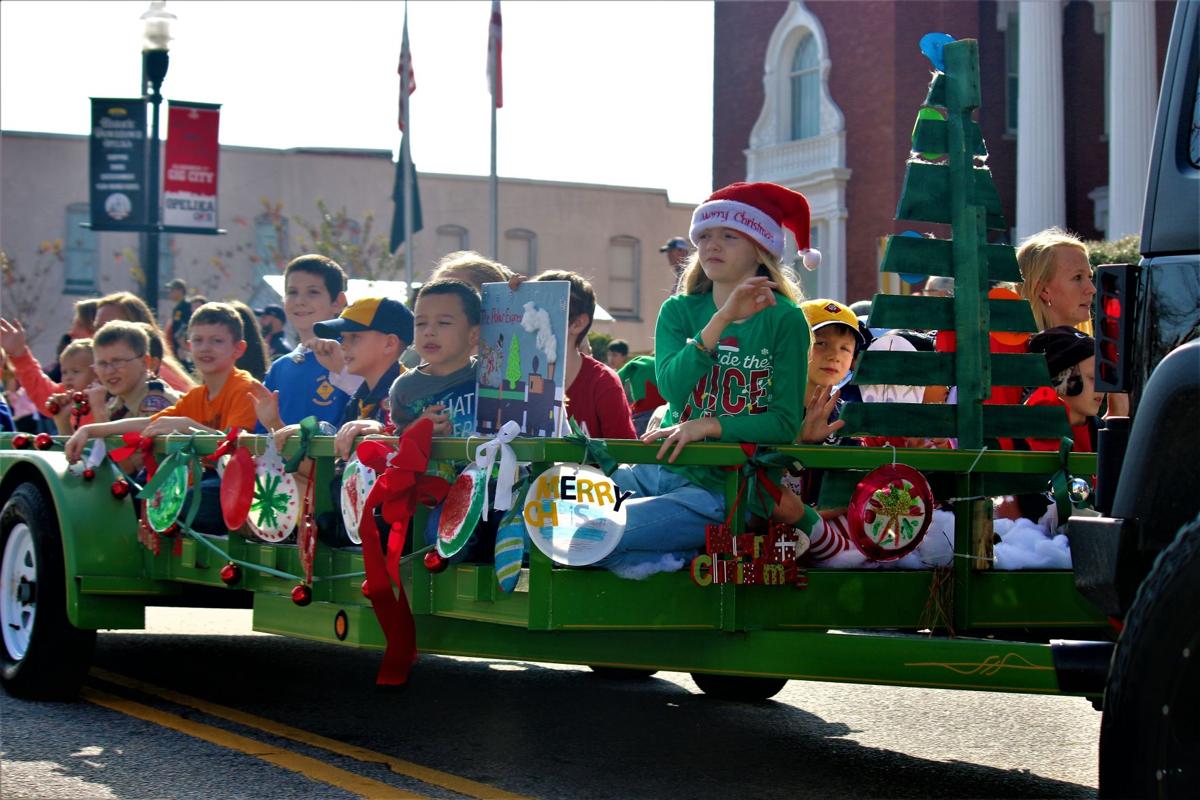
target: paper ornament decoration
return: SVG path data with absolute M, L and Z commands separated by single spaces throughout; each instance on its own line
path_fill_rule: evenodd
M 450 489 L 441 505 L 441 514 L 438 525 L 436 547 L 439 554 L 445 558 L 452 557 L 465 547 L 481 518 L 486 496 L 486 475 L 473 463 L 460 474 Z
M 176 454 L 165 462 L 160 468 L 159 472 L 168 471 L 147 500 L 145 507 L 145 514 L 148 524 L 155 532 L 164 533 L 175 523 L 183 506 L 188 489 L 189 471 L 187 458 L 180 454 Z
M 224 524 L 228 530 L 235 531 L 243 525 L 249 515 L 253 497 L 256 466 L 248 448 L 235 446 L 225 462 L 221 477 L 220 500 Z
M 294 528 L 300 512 L 300 501 L 298 489 L 294 476 L 284 470 L 284 465 L 272 439 L 267 437 L 267 450 L 257 458 L 253 494 L 248 517 L 248 521 L 252 530 L 258 538 L 271 543 L 281 542 L 289 536 Z
M 851 542 L 868 558 L 875 561 L 891 561 L 902 557 L 916 548 L 929 528 L 934 507 L 932 494 L 928 483 L 921 473 L 906 465 L 894 464 L 880 467 L 867 474 L 859 483 L 851 497 L 848 512 Z
M 921 37 L 919 44 L 920 50 L 927 58 L 935 69 L 940 72 L 945 72 L 945 65 L 943 57 L 943 50 L 946 45 L 955 41 L 953 37 L 943 32 L 930 32 Z
M 624 532 L 626 512 L 623 505 L 633 492 L 622 492 L 612 479 L 596 468 L 573 463 L 562 463 L 548 469 L 533 481 L 526 496 L 523 512 L 526 528 L 535 546 L 557 563 L 572 566 L 586 566 L 602 560 L 614 550 Z
M 497 531 L 494 549 L 494 571 L 500 588 L 506 592 L 512 592 L 516 588 L 525 552 L 525 540 L 528 534 L 523 516 L 522 504 L 517 504 L 502 520 Z
M 346 463 L 341 488 L 341 511 L 346 532 L 351 541 L 356 544 L 361 544 L 359 529 L 366 500 L 377 479 L 377 473 L 360 462 L 356 456 Z
M 95 478 L 97 469 L 104 461 L 108 453 L 103 439 L 95 439 L 88 450 L 86 456 L 68 467 L 68 472 L 81 477 L 85 480 L 91 480 Z

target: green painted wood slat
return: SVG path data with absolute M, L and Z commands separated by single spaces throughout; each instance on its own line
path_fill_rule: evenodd
M 855 372 L 854 383 L 858 385 L 889 384 L 926 386 L 933 385 L 955 385 L 953 353 L 883 351 L 867 351 L 862 354 Z M 1030 387 L 1051 385 L 1045 359 L 1042 354 L 993 353 L 991 357 L 993 385 Z
M 908 328 L 920 330 L 954 330 L 954 298 L 891 295 L 877 294 L 874 299 L 869 323 L 870 327 L 887 328 Z M 1037 330 L 1030 307 L 1026 301 L 1000 300 L 989 300 L 990 330 L 995 331 L 1032 333 Z
M 955 277 L 951 241 L 947 240 L 894 235 L 889 237 L 880 271 L 884 272 Z M 985 248 L 989 280 L 1020 282 L 1021 276 L 1013 248 L 1009 245 L 989 244 Z
M 920 153 L 946 154 L 948 150 L 948 141 L 947 124 L 944 120 L 918 119 L 915 125 L 912 142 L 912 151 Z M 967 126 L 968 145 L 974 155 L 987 157 L 987 151 L 978 124 L 972 120 Z
M 907 165 L 900 201 L 895 215 L 896 219 L 951 224 L 951 210 L 945 200 L 949 195 L 950 178 L 947 166 L 910 160 Z M 993 182 L 990 169 L 977 167 L 973 169 L 972 202 L 985 208 L 988 228 L 994 230 L 1008 230 L 1008 224 L 1002 212 L 1000 199 Z
M 894 403 L 850 403 L 843 407 L 841 417 L 846 423 L 841 432 L 851 436 L 870 435 L 928 437 L 955 437 L 956 409 L 955 405 Z M 992 405 L 983 405 L 983 437 L 1052 438 L 1071 435 L 1066 416 L 1060 408 Z

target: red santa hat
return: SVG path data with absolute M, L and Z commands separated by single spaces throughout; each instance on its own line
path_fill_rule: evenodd
M 727 227 L 744 234 L 778 259 L 782 259 L 784 247 L 784 227 L 793 232 L 805 267 L 810 270 L 817 269 L 821 260 L 820 252 L 810 247 L 810 207 L 803 194 L 776 184 L 763 182 L 750 183 L 736 182 L 716 191 L 694 211 L 689 234 L 691 241 L 696 245 L 698 235 L 705 230 L 716 227 Z

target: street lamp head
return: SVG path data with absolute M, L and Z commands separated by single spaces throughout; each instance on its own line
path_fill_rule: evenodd
M 177 19 L 176 15 L 165 10 L 165 0 L 153 0 L 150 4 L 150 8 L 140 17 L 144 21 L 143 36 L 143 51 L 168 51 L 171 38 L 171 22 Z

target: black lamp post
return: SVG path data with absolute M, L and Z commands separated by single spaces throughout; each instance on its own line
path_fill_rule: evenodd
M 140 17 L 144 21 L 142 63 L 142 97 L 151 104 L 151 125 L 148 152 L 147 187 L 147 231 L 141 234 L 140 259 L 144 276 L 145 301 L 157 317 L 159 297 L 159 259 L 161 230 L 160 189 L 160 108 L 162 100 L 161 87 L 169 66 L 169 45 L 171 38 L 171 23 L 177 16 L 165 11 L 165 0 L 153 0 L 149 9 Z

